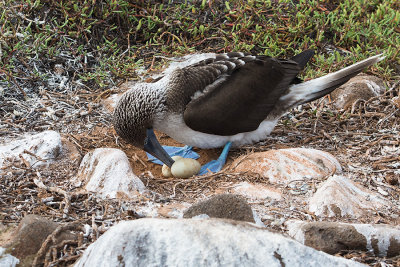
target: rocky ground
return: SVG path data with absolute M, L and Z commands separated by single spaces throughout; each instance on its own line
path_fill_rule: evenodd
M 253 260 L 263 253 L 262 262 L 274 262 L 280 266 L 310 265 L 323 262 L 327 265 L 354 265 L 358 262 L 373 266 L 400 266 L 400 201 L 399 176 L 400 144 L 399 129 L 399 81 L 384 82 L 375 76 L 358 76 L 329 97 L 300 107 L 283 117 L 269 138 L 255 145 L 238 148 L 231 151 L 227 166 L 222 172 L 187 179 L 165 178 L 161 176 L 161 166 L 148 162 L 145 153 L 120 140 L 111 126 L 111 112 L 116 99 L 134 81 L 116 86 L 98 95 L 80 84 L 69 83 L 70 77 L 59 66 L 52 71 L 59 90 L 47 90 L 43 87 L 28 93 L 23 100 L 10 93 L 2 95 L 0 134 L 0 248 L 0 262 L 12 267 L 18 261 L 24 265 L 64 266 L 73 263 L 84 255 L 78 265 L 92 265 L 96 263 L 93 258 L 114 265 L 115 255 L 120 263 L 135 262 L 126 254 L 138 253 L 143 256 L 136 263 L 159 265 L 171 263 L 170 259 L 199 259 L 198 252 L 210 247 L 228 249 L 207 254 L 206 262 L 221 264 L 256 264 Z M 200 154 L 199 162 L 204 163 L 217 157 L 220 150 L 194 150 Z M 165 145 L 181 145 L 159 132 L 161 143 Z M 152 253 L 140 253 L 141 249 L 147 251 L 166 251 L 149 263 Z M 139 248 L 134 246 L 123 254 L 119 244 L 139 244 Z M 150 82 L 160 74 L 142 76 L 143 81 Z M 203 264 L 201 260 L 181 264 Z M 222 260 L 237 255 L 230 263 Z M 215 220 L 208 217 L 225 218 L 231 220 Z M 242 245 L 249 240 L 253 243 L 247 247 Z M 191 242 L 197 245 L 186 251 Z M 110 248 L 110 239 L 117 243 Z M 306 260 L 297 255 L 309 255 Z M 128 221 L 113 228 L 120 221 Z M 193 217 L 198 219 L 174 220 Z M 266 251 L 265 244 L 272 244 Z M 177 251 L 185 251 L 181 256 Z M 240 256 L 251 255 L 246 259 Z

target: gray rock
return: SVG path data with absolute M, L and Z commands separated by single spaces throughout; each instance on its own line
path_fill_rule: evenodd
M 316 222 L 288 221 L 289 235 L 293 237 L 300 242 L 306 245 L 333 255 L 343 250 L 358 250 L 371 252 L 377 256 L 384 257 L 392 257 L 400 255 L 400 229 L 385 225 L 353 224 L 330 222 Z
M 361 99 L 366 101 L 373 97 L 377 96 L 383 93 L 385 89 L 385 87 L 382 79 L 371 75 L 359 74 L 351 79 L 346 83 L 331 93 L 332 100 L 334 101 L 334 105 L 339 109 L 345 109 L 351 107 L 355 101 Z
M 183 219 L 140 219 L 132 221 L 124 221 L 111 228 L 95 242 L 89 246 L 75 266 L 202 266 L 267 266 L 271 267 L 280 266 L 365 266 L 359 263 L 330 255 L 313 249 L 281 235 L 247 223 L 228 220 L 214 219 L 203 220 Z
M 223 218 L 236 220 L 241 221 L 255 222 L 252 210 L 250 206 L 245 199 L 237 195 L 227 194 L 222 194 L 214 196 L 209 199 L 195 204 L 185 211 L 183 217 L 186 218 L 191 218 L 203 214 L 205 214 L 213 218 Z
M 50 221 L 40 216 L 36 215 L 26 215 L 21 221 L 12 239 L 9 243 L 5 245 L 6 251 L 20 260 L 23 266 L 30 266 L 35 256 L 48 236 L 57 228 L 59 224 L 55 222 Z M 69 232 L 64 232 L 57 236 L 57 243 L 63 240 L 72 240 L 76 239 L 76 235 L 72 234 Z

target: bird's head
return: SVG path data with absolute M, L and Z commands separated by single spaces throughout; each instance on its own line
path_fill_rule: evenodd
M 144 141 L 146 137 L 146 129 L 152 128 L 153 118 L 156 108 L 151 100 L 151 96 L 145 88 L 141 88 L 135 87 L 124 93 L 120 98 L 114 110 L 113 119 L 114 127 L 118 135 L 133 145 L 144 150 Z
M 119 100 L 115 108 L 113 116 L 113 123 L 117 134 L 130 143 L 135 146 L 146 151 L 160 160 L 170 167 L 171 167 L 174 162 L 158 142 L 153 131 L 153 122 L 158 113 L 162 112 L 164 107 L 163 103 L 163 99 L 158 90 L 152 90 L 151 87 L 142 86 L 133 88 L 124 93 Z

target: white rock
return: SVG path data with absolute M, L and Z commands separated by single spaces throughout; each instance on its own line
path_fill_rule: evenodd
M 0 247 L 0 266 L 3 267 L 14 267 L 19 263 L 19 259 L 9 254 L 5 254 L 5 248 Z
M 94 192 L 102 198 L 125 198 L 123 199 L 135 198 L 137 194 L 144 191 L 145 187 L 141 180 L 134 174 L 130 166 L 129 160 L 124 152 L 118 149 L 110 148 L 98 148 L 93 151 L 86 154 L 81 163 L 75 181 L 76 186 L 83 186 L 87 191 Z
M 233 185 L 233 191 L 236 193 L 253 200 L 265 200 L 269 198 L 271 198 L 277 200 L 281 200 L 282 198 L 280 191 L 272 187 L 270 187 L 260 184 L 254 184 L 246 182 L 242 182 L 237 184 Z
M 33 167 L 36 167 L 46 165 L 54 161 L 55 158 L 61 154 L 62 150 L 62 145 L 61 138 L 60 134 L 54 131 L 45 131 L 38 134 L 30 135 L 26 135 L 23 139 L 11 141 L 10 143 L 1 145 L 0 148 L 0 167 L 2 166 L 5 160 L 19 160 L 20 156 Z M 26 153 L 26 151 L 30 153 Z
M 201 220 L 183 219 L 140 219 L 132 221 L 124 221 L 112 227 L 94 243 L 89 246 L 75 266 L 221 266 L 340 266 L 365 266 L 359 263 L 341 258 L 332 256 L 303 245 L 279 234 L 270 232 L 265 229 L 257 227 L 252 224 L 227 221 L 216 219 Z
M 356 218 L 366 214 L 370 210 L 380 209 L 384 206 L 390 205 L 382 197 L 357 184 L 343 176 L 334 175 L 327 180 L 322 185 L 309 200 L 309 211 L 314 212 L 316 216 L 326 216 L 330 217 L 337 216 L 345 216 L 347 215 Z
M 250 172 L 257 173 L 264 177 L 268 177 L 271 182 L 280 183 L 287 183 L 294 180 L 306 180 L 314 178 L 321 178 L 334 173 L 340 173 L 342 170 L 338 161 L 329 153 L 313 149 L 299 148 L 286 149 L 272 150 L 264 152 L 259 152 L 246 155 L 235 160 L 231 165 L 234 172 Z

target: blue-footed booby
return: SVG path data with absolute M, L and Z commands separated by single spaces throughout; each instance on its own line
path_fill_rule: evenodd
M 371 57 L 340 70 L 312 80 L 303 81 L 297 77 L 314 54 L 314 50 L 307 50 L 289 59 L 279 59 L 261 55 L 254 55 L 238 52 L 219 54 L 183 68 L 179 68 L 155 82 L 138 84 L 123 94 L 115 108 L 113 122 L 117 134 L 133 145 L 144 150 L 171 167 L 174 161 L 157 141 L 153 129 L 163 132 L 182 144 L 202 148 L 216 148 L 225 146 L 224 152 L 218 161 L 214 161 L 205 167 L 218 171 L 224 163 L 230 146 L 238 146 L 255 143 L 266 138 L 271 132 L 282 115 L 297 106 L 320 98 L 331 92 L 367 67 L 384 59 L 381 55 Z

